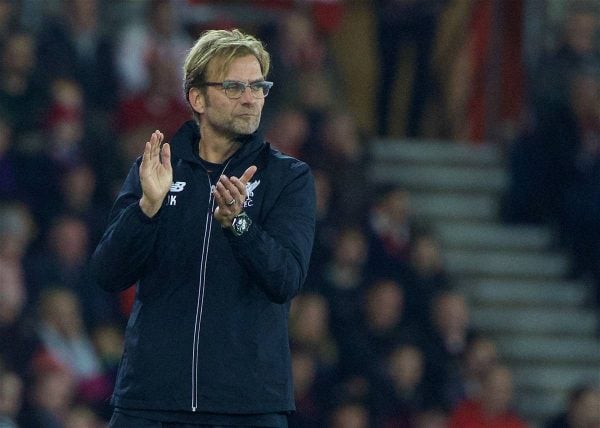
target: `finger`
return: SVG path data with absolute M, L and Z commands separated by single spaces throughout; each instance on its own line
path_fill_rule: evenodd
M 218 215 L 223 218 L 231 217 L 232 218 L 235 214 L 237 204 L 229 205 L 227 204 L 228 200 L 227 201 L 228 196 L 225 196 L 215 191 L 215 201 L 217 202 L 217 206 L 214 213 L 216 217 L 218 213 Z
M 151 138 L 153 153 L 153 158 L 158 161 L 159 161 L 160 149 L 160 144 L 161 140 L 160 133 L 158 130 L 153 133 Z
M 213 194 L 217 202 L 217 203 L 221 204 L 223 201 L 223 205 L 225 205 L 224 201 L 229 196 L 225 194 L 226 192 L 226 188 L 225 190 L 221 183 L 217 182 L 215 186 L 214 187 Z
M 147 144 L 148 149 L 146 153 L 145 151 L 144 157 L 147 164 L 148 166 L 151 163 L 154 155 L 155 145 L 155 138 L 154 134 L 152 134 L 146 144 Z
M 244 186 L 251 180 L 257 170 L 257 168 L 254 164 L 247 169 L 239 180 L 243 182 Z
M 144 174 L 147 168 L 149 162 L 150 154 L 150 143 L 148 140 L 145 144 L 144 151 L 142 155 L 142 158 L 139 170 L 140 177 L 142 177 Z
M 237 196 L 230 191 L 228 187 L 226 187 L 220 180 L 216 185 L 216 190 L 217 190 L 224 209 L 232 210 L 235 204 L 231 204 L 231 201 L 239 201 L 239 194 Z
M 144 161 L 148 161 L 148 160 L 150 156 L 151 148 L 150 141 L 148 141 L 145 143 L 144 150 L 142 156 L 142 164 Z
M 161 158 L 163 167 L 168 171 L 171 171 L 171 157 L 170 144 L 165 142 L 162 146 L 161 151 Z
M 225 176 L 221 176 L 219 181 L 227 190 L 231 198 L 227 200 L 228 202 L 233 199 L 239 203 L 242 204 L 245 199 L 245 186 L 235 177 L 229 178 Z
M 237 200 L 244 201 L 246 198 L 246 185 L 242 180 L 237 178 L 238 177 L 231 177 L 230 181 L 233 186 L 234 186 L 235 190 L 236 193 L 240 195 L 240 198 Z

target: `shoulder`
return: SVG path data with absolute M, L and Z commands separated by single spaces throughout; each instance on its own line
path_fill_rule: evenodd
M 269 145 L 269 163 L 282 170 L 294 171 L 298 173 L 305 173 L 310 171 L 309 165 L 305 162 L 301 160 L 286 154 L 276 149 Z

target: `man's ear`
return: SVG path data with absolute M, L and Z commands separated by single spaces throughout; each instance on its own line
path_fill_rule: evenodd
M 200 114 L 204 113 L 205 107 L 205 97 L 201 90 L 197 88 L 192 88 L 188 93 L 188 101 L 194 111 Z

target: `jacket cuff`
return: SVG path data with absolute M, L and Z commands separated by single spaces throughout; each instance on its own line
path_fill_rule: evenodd
M 249 228 L 247 232 L 240 236 L 236 236 L 231 230 L 230 228 L 223 228 L 225 235 L 230 243 L 238 246 L 242 246 L 249 242 L 251 242 L 259 235 L 259 230 L 257 226 L 254 221 L 253 221 Z
M 148 217 L 142 210 L 139 204 L 139 200 L 137 201 L 136 201 L 134 210 L 136 211 L 138 219 L 143 223 L 151 224 L 157 222 L 163 210 L 163 205 L 161 205 L 161 207 L 156 214 L 152 217 Z

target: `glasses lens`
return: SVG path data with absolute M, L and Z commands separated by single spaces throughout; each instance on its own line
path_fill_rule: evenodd
M 250 85 L 251 90 L 253 95 L 257 98 L 263 98 L 267 96 L 271 87 L 271 86 L 270 82 L 262 81 L 264 82 L 257 82 Z
M 266 97 L 269 93 L 269 87 L 264 83 L 266 82 L 257 82 L 250 85 L 250 89 L 252 90 L 252 95 L 253 95 L 257 98 L 262 98 Z
M 233 99 L 240 98 L 245 89 L 244 83 L 240 82 L 229 81 L 225 81 L 222 85 L 228 97 Z

